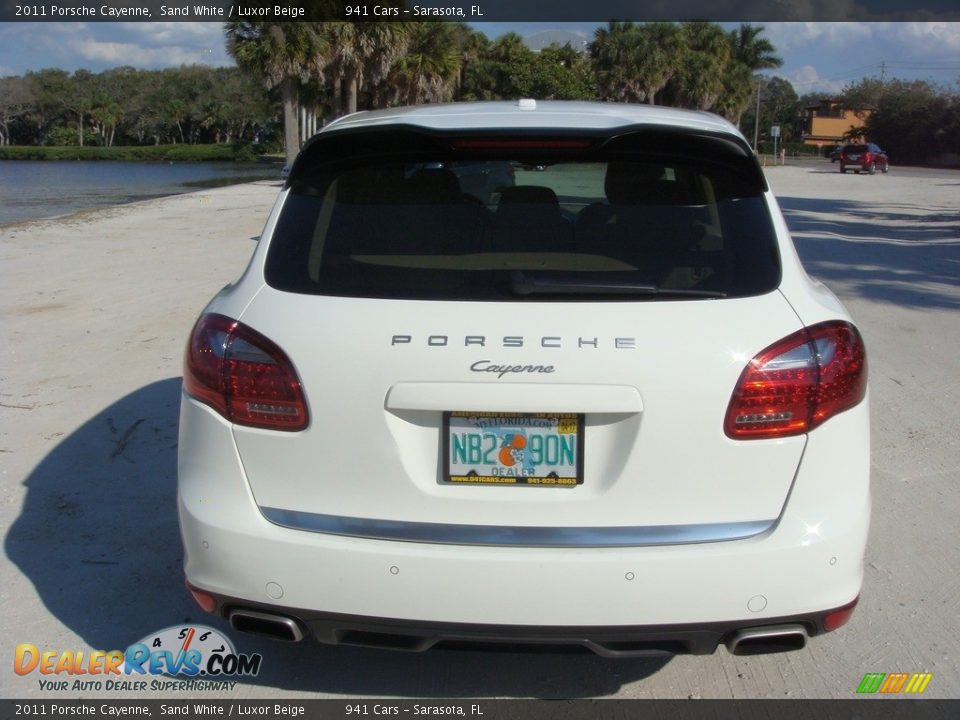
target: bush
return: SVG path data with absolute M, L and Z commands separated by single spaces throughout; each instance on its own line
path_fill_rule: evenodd
M 44 140 L 44 145 L 51 147 L 79 147 L 77 127 L 58 126 L 51 129 Z M 84 128 L 84 146 L 93 146 L 99 143 L 100 138 L 88 128 Z

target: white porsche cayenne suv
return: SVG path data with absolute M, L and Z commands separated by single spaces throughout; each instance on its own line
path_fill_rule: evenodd
M 179 502 L 187 584 L 199 604 L 241 630 L 293 640 L 418 650 L 445 643 L 574 645 L 607 656 L 714 652 L 719 643 L 740 654 L 789 650 L 848 621 L 859 595 L 869 519 L 869 432 L 865 349 L 859 333 L 834 295 L 804 273 L 776 201 L 746 141 L 730 123 L 710 114 L 647 106 L 525 101 L 442 105 L 358 113 L 331 123 L 302 150 L 287 179 L 244 276 L 212 299 L 193 328 L 186 352 L 179 443 Z

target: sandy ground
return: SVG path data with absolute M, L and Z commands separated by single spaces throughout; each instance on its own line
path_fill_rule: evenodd
M 5 341 L 0 350 L 0 519 L 4 535 L 0 625 L 7 670 L 0 672 L 0 697 L 157 697 L 156 692 L 41 691 L 37 674 L 21 678 L 8 670 L 16 643 L 60 650 L 120 649 L 160 628 L 191 620 L 226 627 L 197 610 L 182 588 L 180 546 L 174 509 L 177 411 L 182 350 L 190 326 L 210 296 L 242 272 L 276 193 L 276 183 L 256 183 L 0 229 L 0 313 Z M 207 697 L 609 697 L 632 698 L 825 697 L 850 698 L 865 672 L 933 672 L 928 697 L 960 697 L 960 642 L 955 634 L 960 610 L 960 250 L 960 174 L 938 173 L 842 176 L 828 163 L 768 170 L 806 266 L 841 295 L 860 325 L 870 350 L 875 505 L 863 598 L 851 624 L 796 653 L 752 658 L 734 657 L 720 649 L 714 656 L 615 662 L 588 656 L 438 652 L 415 655 L 301 644 L 288 646 L 229 633 L 243 652 L 263 652 L 263 670 L 257 678 Z

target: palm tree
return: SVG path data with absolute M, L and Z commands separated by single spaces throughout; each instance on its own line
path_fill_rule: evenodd
M 391 89 L 393 96 L 408 105 L 448 101 L 452 99 L 461 64 L 455 31 L 450 25 L 443 23 L 418 23 L 412 27 L 406 52 L 393 66 L 384 84 Z
M 649 104 L 654 104 L 656 96 L 662 91 L 679 69 L 678 59 L 681 55 L 682 46 L 680 34 L 676 25 L 668 22 L 655 22 L 642 25 L 640 32 L 643 42 L 644 60 L 639 67 L 640 81 Z
M 451 25 L 456 42 L 460 65 L 456 82 L 456 99 L 461 100 L 465 97 L 465 87 L 470 69 L 484 61 L 488 54 L 488 50 L 491 44 L 485 35 L 470 28 L 466 23 L 458 22 Z
M 594 39 L 589 45 L 589 52 L 594 64 L 599 94 L 601 99 L 623 102 L 642 102 L 647 99 L 647 91 L 641 79 L 641 68 L 645 60 L 646 42 L 642 31 L 631 22 L 614 21 L 609 22 L 606 28 L 598 28 L 594 34 Z
M 727 90 L 724 94 L 723 114 L 735 124 L 739 125 L 743 113 L 754 94 L 760 91 L 760 77 L 753 77 L 758 70 L 775 68 L 782 66 L 782 59 L 775 55 L 775 47 L 765 38 L 759 36 L 764 29 L 762 25 L 756 26 L 746 23 L 741 23 L 738 29 L 730 32 L 729 37 L 731 52 L 731 66 L 728 70 L 726 82 Z
M 686 22 L 681 25 L 681 40 L 685 49 L 681 61 L 681 67 L 675 78 L 676 82 L 675 92 L 677 104 L 684 107 L 702 110 L 710 110 L 723 94 L 725 72 L 731 56 L 731 50 L 727 35 L 718 24 L 707 22 Z
M 299 127 L 297 114 L 299 102 L 299 83 L 317 75 L 322 69 L 326 54 L 326 38 L 318 32 L 315 23 L 229 21 L 225 27 L 228 51 L 240 67 L 260 78 L 268 89 L 279 88 L 283 104 L 286 157 L 288 164 L 293 162 L 299 150 Z
M 382 81 L 398 58 L 405 51 L 410 30 L 409 23 L 398 22 L 351 23 L 345 22 L 320 23 L 329 51 L 326 64 L 333 86 L 335 113 L 340 115 L 356 112 L 360 93 L 366 85 L 373 86 Z
M 727 64 L 723 76 L 723 91 L 713 104 L 712 110 L 728 119 L 734 124 L 739 126 L 743 112 L 750 103 L 754 96 L 754 78 L 748 67 L 742 63 L 732 61 Z
M 730 32 L 730 39 L 732 50 L 732 59 L 743 64 L 752 72 L 763 69 L 776 68 L 782 66 L 782 59 L 775 55 L 775 47 L 766 39 L 758 36 L 765 29 L 763 25 L 754 26 L 747 23 L 741 23 L 738 29 Z

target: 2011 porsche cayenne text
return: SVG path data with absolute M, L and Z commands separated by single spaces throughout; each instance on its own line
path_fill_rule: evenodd
M 178 498 L 188 585 L 202 607 L 229 620 L 234 628 L 288 639 L 419 650 L 445 642 L 574 644 L 607 656 L 713 652 L 720 643 L 736 654 L 794 649 L 847 621 L 859 596 L 870 509 L 867 368 L 862 337 L 835 295 L 805 275 L 778 206 L 746 141 L 732 125 L 712 115 L 657 107 L 522 100 L 516 103 L 452 104 L 359 113 L 330 123 L 304 148 L 286 179 L 245 275 L 214 298 L 199 317 L 187 344 L 180 426 Z

